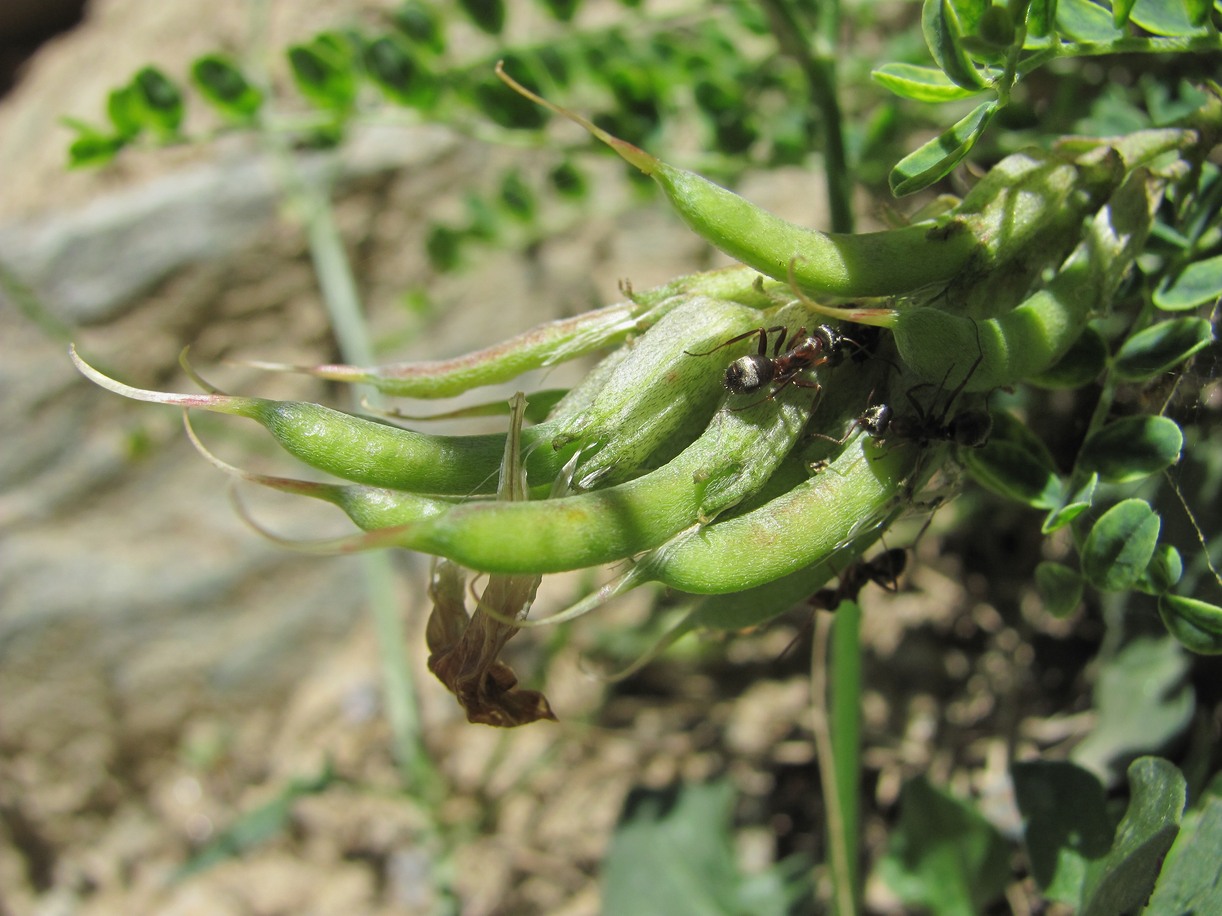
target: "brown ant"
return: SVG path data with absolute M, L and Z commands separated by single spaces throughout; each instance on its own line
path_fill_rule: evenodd
M 698 352 L 685 351 L 689 356 L 704 356 L 758 334 L 757 353 L 740 357 L 727 367 L 723 381 L 725 388 L 735 394 L 752 394 L 774 382 L 774 387 L 764 400 L 774 399 L 786 386 L 792 384 L 798 387 L 819 389 L 819 382 L 800 378 L 802 372 L 823 365 L 836 365 L 843 357 L 843 350 L 848 340 L 835 329 L 827 325 L 819 325 L 808 335 L 804 326 L 790 336 L 784 324 L 768 328 L 758 328 L 732 338 L 708 351 Z M 768 336 L 779 331 L 772 348 L 772 355 L 768 357 Z M 782 352 L 787 339 L 791 346 Z

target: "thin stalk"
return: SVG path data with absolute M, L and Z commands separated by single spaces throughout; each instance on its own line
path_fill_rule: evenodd
M 854 600 L 840 603 L 833 622 L 830 662 L 832 681 L 830 708 L 830 727 L 835 765 L 834 777 L 840 801 L 842 857 L 844 861 L 847 905 L 837 910 L 844 915 L 860 911 L 861 885 L 859 871 L 861 752 L 860 700 L 862 683 L 861 630 L 862 610 Z
M 388 551 L 366 553 L 360 558 L 366 590 L 377 633 L 385 704 L 392 737 L 392 752 L 404 783 L 423 793 L 431 792 L 437 781 L 423 740 L 417 695 L 406 650 L 407 636 L 394 588 L 394 576 Z M 374 356 L 357 287 L 327 191 L 303 176 L 294 157 L 273 134 L 265 134 L 280 168 L 286 193 L 305 222 L 309 252 L 343 360 L 351 364 L 372 365 Z M 352 406 L 359 406 L 363 399 L 376 407 L 382 402 L 379 392 L 367 386 L 354 386 L 351 392 Z
M 1222 48 L 1222 39 L 1216 34 L 1184 37 L 1146 37 L 1126 36 L 1112 41 L 1096 42 L 1063 42 L 1035 52 L 1024 59 L 1017 69 L 1020 79 L 1054 59 L 1093 56 L 1106 56 L 1120 54 L 1147 53 L 1155 54 L 1216 52 Z
M 838 100 L 835 54 L 840 44 L 840 6 L 837 1 L 817 5 L 818 33 L 813 39 L 814 53 L 811 46 L 810 31 L 799 22 L 790 3 L 785 0 L 765 0 L 764 5 L 772 23 L 772 31 L 782 53 L 791 58 L 798 64 L 808 85 L 824 131 L 824 167 L 832 232 L 852 233 L 855 223 L 852 205 L 853 180 L 844 142 L 842 115 Z
M 860 611 L 844 626 L 840 626 L 840 614 L 855 603 L 843 601 L 835 616 L 819 612 L 816 617 L 811 660 L 811 690 L 812 728 L 823 798 L 826 810 L 828 857 L 832 887 L 832 912 L 842 916 L 853 916 L 858 912 L 857 849 L 858 820 L 857 795 L 859 781 L 858 726 L 856 721 L 857 693 L 844 696 L 854 682 L 860 687 L 860 665 L 859 656 L 842 665 L 841 653 L 848 648 L 847 644 L 859 638 Z M 841 706 L 851 702 L 854 713 L 851 726 L 847 728 Z M 827 670 L 831 663 L 835 684 L 832 700 L 829 705 Z M 835 649 L 829 655 L 829 642 Z M 834 626 L 836 639 L 831 639 Z

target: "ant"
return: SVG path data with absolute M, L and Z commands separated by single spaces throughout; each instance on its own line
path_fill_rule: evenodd
M 969 448 L 981 448 L 988 442 L 992 429 L 992 419 L 987 410 L 972 408 L 952 414 L 953 405 L 984 357 L 982 353 L 973 364 L 961 383 L 951 392 L 939 414 L 936 410 L 937 395 L 926 406 L 922 406 L 912 393 L 922 388 L 932 387 L 931 383 L 920 384 L 908 390 L 907 397 L 913 409 L 913 414 L 896 417 L 889 405 L 878 405 L 867 410 L 858 422 L 868 434 L 881 442 L 889 435 L 915 442 L 922 449 L 934 442 L 942 441 Z M 951 371 L 949 368 L 937 390 L 943 392 Z
M 858 593 L 871 582 L 891 592 L 898 591 L 898 578 L 904 571 L 907 561 L 907 551 L 902 548 L 890 548 L 868 561 L 860 561 L 848 567 L 840 577 L 838 585 L 834 588 L 823 588 L 814 593 L 808 601 L 809 605 L 817 609 L 834 610 L 844 601 L 856 601 Z
M 932 383 L 922 383 L 914 386 L 905 393 L 913 412 L 908 415 L 896 416 L 891 405 L 880 404 L 869 407 L 853 421 L 844 437 L 838 440 L 822 436 L 842 446 L 858 426 L 879 443 L 891 437 L 912 441 L 922 449 L 935 442 L 948 442 L 962 447 L 979 448 L 987 444 L 992 430 L 992 419 L 987 410 L 972 408 L 952 414 L 952 408 L 984 358 L 982 351 L 969 368 L 962 381 L 949 395 L 940 412 L 936 409 L 937 393 L 928 405 L 923 406 L 913 394 L 920 389 L 934 387 Z M 944 392 L 953 366 L 948 368 L 936 393 Z
M 763 400 L 772 400 L 787 386 L 792 384 L 798 387 L 819 389 L 819 382 L 799 378 L 802 372 L 823 365 L 837 365 L 843 357 L 844 345 L 851 342 L 829 325 L 819 325 L 809 335 L 804 325 L 790 336 L 784 324 L 768 328 L 758 328 L 732 338 L 708 351 L 696 352 L 685 351 L 689 356 L 704 356 L 758 334 L 757 353 L 740 357 L 727 367 L 723 382 L 726 389 L 735 394 L 752 394 L 774 382 L 775 386 Z M 770 358 L 768 355 L 768 336 L 778 332 Z M 782 352 L 787 339 L 790 347 Z
M 856 601 L 861 589 L 873 582 L 889 592 L 898 592 L 898 579 L 905 569 L 907 562 L 907 551 L 903 548 L 889 548 L 868 561 L 861 560 L 852 564 L 842 573 L 836 586 L 819 589 L 808 599 L 807 604 L 814 610 L 834 611 L 845 601 Z M 799 642 L 811 625 L 812 616 L 781 653 L 777 660 L 783 659 Z

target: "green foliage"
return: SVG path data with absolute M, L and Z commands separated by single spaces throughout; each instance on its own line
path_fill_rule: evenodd
M 1142 415 L 1115 420 L 1095 432 L 1087 439 L 1079 453 L 1079 467 L 1098 474 L 1102 481 L 1110 483 L 1127 483 L 1142 479 L 1174 464 L 1179 458 L 1183 443 L 1183 437 L 1177 424 L 1167 417 Z
M 1186 784 L 1178 769 L 1167 761 L 1156 758 L 1143 758 L 1134 762 L 1128 769 L 1131 798 L 1128 809 L 1116 829 L 1115 841 L 1107 855 L 1090 863 L 1084 876 L 1080 912 L 1085 916 L 1099 916 L 1134 911 L 1148 900 L 1157 879 L 1161 863 L 1176 837 L 1186 798 Z
M 1222 654 L 1222 608 L 1208 602 L 1164 592 L 1159 598 L 1159 611 L 1161 618 L 1173 636 L 1192 651 L 1209 655 Z
M 1057 508 L 1065 486 L 1057 476 L 1052 457 L 1043 441 L 1013 415 L 1007 412 L 994 412 L 993 427 L 987 443 L 982 448 L 963 453 L 965 465 L 979 483 L 998 494 L 1040 509 Z
M 1040 761 L 1015 764 L 1012 769 L 1016 800 L 1025 822 L 1024 841 L 1033 876 L 1048 899 L 1072 904 L 1079 901 L 1089 862 L 1102 858 L 1113 845 L 1115 827 L 1107 812 L 1104 788 L 1097 778 L 1086 770 L 1065 761 Z
M 635 790 L 627 800 L 603 869 L 603 897 L 601 911 L 609 916 L 650 916 L 654 914 L 725 914 L 729 916 L 784 916 L 801 898 L 809 898 L 810 889 L 804 863 L 793 858 L 757 875 L 743 876 L 735 861 L 731 823 L 735 798 L 732 785 L 726 781 L 700 785 L 682 785 L 663 791 Z
M 506 10 L 504 0 L 459 0 L 459 5 L 475 25 L 483 31 L 491 35 L 499 35 L 505 26 Z
M 394 27 L 411 43 L 434 55 L 444 54 L 446 47 L 446 39 L 443 22 L 438 12 L 427 4 L 410 0 L 396 8 L 391 14 L 391 21 Z
M 1178 643 L 1170 639 L 1139 638 L 1132 641 L 1113 656 L 1102 661 L 1095 683 L 1093 704 L 1098 717 L 1095 728 L 1072 752 L 1074 762 L 1113 781 L 1118 769 L 1140 754 L 1160 752 L 1187 728 L 1195 703 L 1193 690 L 1185 681 L 1190 664 Z
M 768 4 L 799 35 L 778 34 L 756 4 L 736 3 L 695 23 L 637 14 L 631 26 L 566 27 L 583 19 L 576 0 L 540 0 L 532 44 L 504 47 L 482 37 L 509 34 L 520 6 L 471 0 L 454 7 L 410 1 L 389 12 L 385 26 L 327 30 L 288 49 L 284 63 L 306 115 L 285 126 L 263 123 L 267 91 L 224 54 L 193 61 L 190 83 L 225 125 L 284 130 L 290 146 L 341 146 L 349 126 L 386 108 L 542 149 L 470 180 L 461 217 L 422 221 L 421 240 L 435 272 L 457 271 L 487 245 L 528 245 L 578 220 L 592 184 L 584 160 L 601 149 L 548 112 L 573 119 L 655 185 L 691 229 L 747 267 L 682 278 L 610 308 L 539 328 L 464 359 L 423 365 L 318 367 L 314 374 L 400 396 L 445 397 L 608 347 L 613 351 L 574 392 L 531 398 L 547 409 L 521 435 L 524 469 L 537 492 L 561 483 L 576 491 L 508 504 L 490 498 L 510 438 L 429 436 L 314 405 L 220 395 L 170 395 L 122 385 L 79 363 L 97 383 L 129 397 L 252 418 L 299 460 L 350 482 L 330 485 L 245 474 L 247 480 L 337 504 L 365 534 L 306 548 L 345 551 L 393 546 L 432 552 L 483 570 L 524 575 L 622 561 L 620 578 L 560 616 L 575 616 L 648 580 L 698 596 L 656 651 L 696 628 L 734 630 L 766 622 L 850 569 L 940 470 L 961 466 L 992 496 L 1038 511 L 1057 549 L 1030 572 L 1047 613 L 1069 622 L 1077 610 L 1114 629 L 1094 673 L 1096 727 L 1065 761 L 1017 764 L 1013 774 L 1032 874 L 1048 897 L 1096 914 L 1159 906 L 1217 908 L 1216 870 L 1185 835 L 1216 844 L 1222 825 L 1216 796 L 1181 820 L 1185 780 L 1170 763 L 1142 757 L 1129 770 L 1129 811 L 1117 822 L 1104 797 L 1133 758 L 1165 750 L 1187 730 L 1196 702 L 1189 654 L 1222 654 L 1222 608 L 1196 595 L 1212 566 L 1205 531 L 1200 552 L 1176 533 L 1179 508 L 1158 501 L 1167 473 L 1210 456 L 1201 416 L 1171 397 L 1215 352 L 1216 301 L 1222 293 L 1222 173 L 1208 161 L 1222 133 L 1219 98 L 1179 80 L 1180 52 L 1222 52 L 1211 5 L 1197 0 L 1140 2 L 924 0 L 918 34 L 894 37 L 871 77 L 901 101 L 872 99 L 845 113 L 828 103 L 835 81 L 821 82 L 812 4 Z M 733 864 L 728 784 L 642 796 L 626 811 L 605 869 L 606 912 L 783 912 L 806 887 L 783 867 L 750 881 Z M 919 778 L 908 782 L 880 874 L 907 904 L 940 913 L 980 912 L 1010 881 L 1009 845 L 973 805 Z M 803 164 L 821 146 L 833 186 L 886 177 L 896 195 L 928 189 L 970 156 L 989 169 L 965 196 L 895 230 L 830 233 L 784 222 L 723 187 L 751 169 Z M 71 164 L 99 166 L 136 141 L 180 142 L 188 95 L 165 73 L 146 67 L 108 95 L 105 128 L 72 121 Z M 724 395 L 726 365 L 747 353 L 779 354 L 769 335 L 829 319 L 853 340 L 855 323 L 885 328 L 877 360 L 824 353 L 808 376 L 750 393 Z M 1086 69 L 1051 63 L 1125 54 L 1150 63 L 1131 86 L 1092 87 Z M 672 165 L 653 152 L 691 135 L 704 141 L 700 170 Z M 887 405 L 899 416 L 888 431 L 869 428 L 863 409 Z M 1052 429 L 1056 399 L 1073 403 L 1071 439 Z M 846 59 L 840 76 L 865 80 L 866 64 Z M 917 135 L 935 136 L 891 167 Z M 591 118 L 547 101 L 562 97 Z M 1143 636 L 1160 623 L 1171 638 Z M 1208 509 L 1191 491 L 1184 504 Z M 280 808 L 261 822 L 283 824 Z
M 1118 824 L 1109 815 L 1103 787 L 1093 775 L 1071 764 L 1060 762 L 1018 764 L 1013 768 L 1017 801 L 1025 821 L 1024 840 L 1034 876 L 1048 898 L 1079 907 L 1077 911 L 1097 915 L 1138 911 L 1150 897 L 1157 881 L 1191 896 L 1202 894 L 1216 879 L 1216 868 L 1204 882 L 1191 869 L 1200 867 L 1203 858 L 1215 855 L 1216 849 L 1187 854 L 1178 874 L 1159 873 L 1163 858 L 1178 838 L 1186 797 L 1185 779 L 1174 765 L 1157 757 L 1142 757 L 1128 768 L 1130 802 Z M 1181 910 L 1148 909 L 1150 913 L 1177 912 Z
M 988 905 L 1002 895 L 1010 875 L 1008 846 L 997 831 L 974 807 L 935 787 L 925 777 L 916 777 L 905 784 L 901 792 L 899 820 L 891 836 L 887 853 L 878 866 L 880 876 L 906 904 L 943 916 L 967 916 L 984 911 Z
M 1154 554 L 1160 527 L 1160 519 L 1145 500 L 1127 499 L 1106 510 L 1091 529 L 1083 549 L 1083 571 L 1090 583 L 1101 591 L 1123 591 L 1134 587 L 1147 568 Z
M 1122 344 L 1115 356 L 1111 369 L 1119 379 L 1128 382 L 1144 382 L 1170 371 L 1207 347 L 1213 340 L 1211 323 L 1203 318 L 1181 318 L 1158 323 L 1128 337 Z
M 914 194 L 946 176 L 973 149 L 996 115 L 1008 106 L 1019 82 L 1056 59 L 1105 53 L 1154 53 L 1186 47 L 1165 44 L 1170 41 L 1195 42 L 1196 49 L 1218 51 L 1221 47 L 1217 30 L 1208 23 L 1208 9 L 1193 0 L 1153 0 L 1113 3 L 1111 12 L 1090 0 L 1050 0 L 1004 5 L 982 0 L 923 0 L 921 21 L 922 33 L 937 70 L 900 63 L 885 63 L 873 72 L 875 80 L 899 96 L 922 102 L 950 102 L 981 95 L 989 96 L 950 128 L 900 161 L 891 172 L 890 187 L 896 195 Z M 1138 37 L 1134 31 L 1139 28 L 1148 34 Z
M 223 55 L 211 54 L 199 58 L 191 64 L 191 80 L 204 99 L 208 102 L 224 117 L 237 122 L 245 122 L 254 118 L 263 104 L 264 94 L 248 80 L 235 63 Z
M 353 120 L 377 115 L 378 105 L 409 109 L 416 117 L 467 129 L 474 118 L 510 132 L 537 132 L 545 126 L 546 114 L 495 79 L 491 68 L 499 58 L 522 83 L 543 92 L 579 81 L 596 92 L 599 123 L 640 142 L 699 133 L 707 139 L 711 163 L 721 177 L 731 180 L 755 165 L 799 164 L 807 158 L 818 129 L 807 113 L 812 88 L 798 77 L 792 62 L 747 37 L 767 33 L 767 25 L 752 4 L 736 4 L 697 26 L 649 15 L 637 23 L 575 28 L 581 5 L 574 0 L 538 0 L 550 23 L 531 20 L 535 41 L 517 48 L 470 40 L 458 49 L 448 39 L 455 26 L 497 37 L 527 8 L 482 0 L 453 6 L 410 0 L 388 11 L 383 29 L 364 24 L 321 32 L 284 50 L 283 66 L 293 86 L 311 116 L 261 125 L 282 134 L 290 147 L 326 149 L 341 145 Z M 555 217 L 550 199 L 581 206 L 590 190 L 575 162 L 556 157 L 551 167 L 529 173 L 515 169 L 474 179 L 468 193 L 485 199 L 479 210 L 509 217 L 428 226 L 419 239 L 436 271 L 457 270 L 472 260 L 465 253 L 486 244 L 524 246 L 580 217 L 576 209 Z M 68 152 L 73 167 L 106 164 L 127 145 L 151 137 L 156 142 L 206 139 L 206 135 L 180 137 L 168 107 L 151 117 L 139 97 L 139 78 L 110 94 L 107 128 L 71 122 L 77 135 Z M 255 84 L 240 63 L 221 53 L 207 53 L 191 63 L 188 86 L 163 73 L 155 89 L 178 94 L 180 120 L 192 89 L 228 128 L 259 123 L 270 87 Z M 690 98 L 675 92 L 694 75 Z M 519 206 L 527 196 L 536 200 L 526 217 Z M 519 193 L 504 197 L 505 184 L 515 182 Z
M 307 100 L 319 108 L 340 113 L 348 111 L 355 102 L 358 86 L 354 67 L 355 61 L 354 49 L 344 34 L 332 32 L 318 34 L 308 42 L 291 46 L 288 50 L 288 59 L 292 76 L 298 89 Z
M 440 85 L 420 57 L 413 54 L 411 48 L 394 36 L 385 35 L 364 44 L 362 58 L 365 71 L 390 100 L 398 104 L 428 110 L 439 98 Z
M 1209 258 L 1189 264 L 1179 275 L 1168 279 L 1167 284 L 1156 293 L 1155 302 L 1160 308 L 1171 311 L 1191 309 L 1216 299 L 1222 295 L 1222 255 Z
M 1063 618 L 1069 615 L 1080 603 L 1083 592 L 1083 578 L 1078 572 L 1063 564 L 1047 561 L 1040 563 L 1035 570 L 1036 585 L 1046 610 L 1055 617 Z
M 1204 796 L 1185 814 L 1175 841 L 1162 865 L 1157 884 L 1145 910 L 1148 914 L 1171 913 L 1207 913 L 1222 910 L 1222 878 L 1217 867 L 1217 851 L 1222 848 L 1222 800 L 1216 791 Z

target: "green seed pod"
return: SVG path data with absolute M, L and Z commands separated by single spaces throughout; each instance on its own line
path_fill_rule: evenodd
M 964 387 L 967 392 L 985 391 L 1014 384 L 1051 366 L 1076 339 L 1089 316 L 1078 304 L 1057 296 L 1050 290 L 1043 290 L 1028 298 L 1021 306 L 999 318 L 978 321 L 934 308 L 917 308 L 899 312 L 894 327 L 896 343 L 903 360 L 923 378 L 932 382 L 956 384 L 980 355 L 984 357 Z
M 632 147 L 632 157 L 617 146 L 617 151 L 658 183 L 678 214 L 692 230 L 726 254 L 776 280 L 786 280 L 792 263 L 795 282 L 810 293 L 848 297 L 874 297 L 906 293 L 950 278 L 963 269 L 977 248 L 976 240 L 958 225 L 913 227 L 858 234 L 828 233 L 794 225 L 692 172 L 669 166 Z
M 487 348 L 449 359 L 416 361 L 370 368 L 338 364 L 307 367 L 257 361 L 251 365 L 271 371 L 299 372 L 324 379 L 371 386 L 390 396 L 432 398 L 453 396 L 478 387 L 508 381 L 529 370 L 553 366 L 622 342 L 630 334 L 643 332 L 692 295 L 736 301 L 758 309 L 774 305 L 774 300 L 759 286 L 756 272 L 735 266 L 685 276 L 639 294 L 629 293 L 629 300 L 571 317 L 547 322 Z
M 1064 355 L 1045 371 L 1028 380 L 1040 388 L 1057 389 L 1074 389 L 1083 387 L 1098 377 L 1106 368 L 1109 355 L 1107 342 L 1099 331 L 1089 324 L 1084 331 Z
M 515 91 L 555 113 L 574 121 L 658 183 L 681 218 L 700 236 L 730 256 L 776 280 L 786 280 L 792 271 L 797 283 L 810 292 L 849 297 L 869 297 L 899 294 L 954 277 L 978 249 L 977 240 L 956 224 L 918 226 L 880 232 L 856 234 L 826 233 L 794 225 L 694 173 L 667 165 L 641 149 L 610 134 L 575 113 L 553 104 L 514 80 L 498 64 L 497 75 Z
M 725 340 L 749 331 L 761 321 L 760 311 L 731 302 L 693 296 L 669 313 L 638 340 L 587 409 L 565 421 L 552 444 L 557 448 L 579 441 L 583 452 L 574 481 L 579 488 L 588 489 L 596 482 L 611 483 L 625 480 L 658 449 L 679 438 L 686 428 L 688 441 L 704 427 L 717 401 L 722 397 L 723 359 L 690 355 L 719 347 Z
M 900 356 L 925 380 L 937 382 L 963 372 L 981 355 L 981 363 L 966 384 L 966 391 L 984 391 L 1011 385 L 1049 369 L 1077 341 L 1094 312 L 1105 309 L 1146 238 L 1161 192 L 1161 183 L 1140 172 L 1133 175 L 1091 221 L 1085 238 L 1045 289 L 1035 292 L 1016 308 L 999 317 L 978 321 L 931 307 L 896 310 L 893 327 Z
M 339 508 L 364 531 L 372 531 L 412 523 L 441 514 L 453 508 L 455 502 L 405 492 L 356 484 L 341 485 L 260 474 L 243 470 L 223 461 L 206 448 L 197 435 L 190 421 L 189 411 L 184 410 L 184 424 L 189 439 L 203 457 L 224 472 L 240 479 L 282 492 L 325 501 Z
M 505 445 L 505 435 L 438 436 L 419 433 L 306 402 L 282 401 L 215 394 L 174 394 L 137 388 L 112 380 L 84 362 L 72 348 L 69 354 L 82 374 L 104 388 L 133 399 L 248 417 L 264 426 L 283 449 L 312 467 L 351 481 L 381 487 L 425 493 L 465 495 L 492 492 L 495 487 Z M 540 424 L 522 432 L 528 451 L 527 468 L 534 484 L 553 481 L 573 449 L 557 452 L 549 445 L 556 430 L 554 425 Z
M 920 453 L 915 447 L 880 448 L 859 435 L 829 467 L 782 496 L 747 513 L 685 532 L 640 560 L 640 578 L 656 580 L 676 589 L 701 594 L 735 592 L 759 586 L 829 558 L 834 551 L 882 525 L 899 507 L 901 497 L 913 479 Z M 928 467 L 936 466 L 937 460 L 930 460 Z

